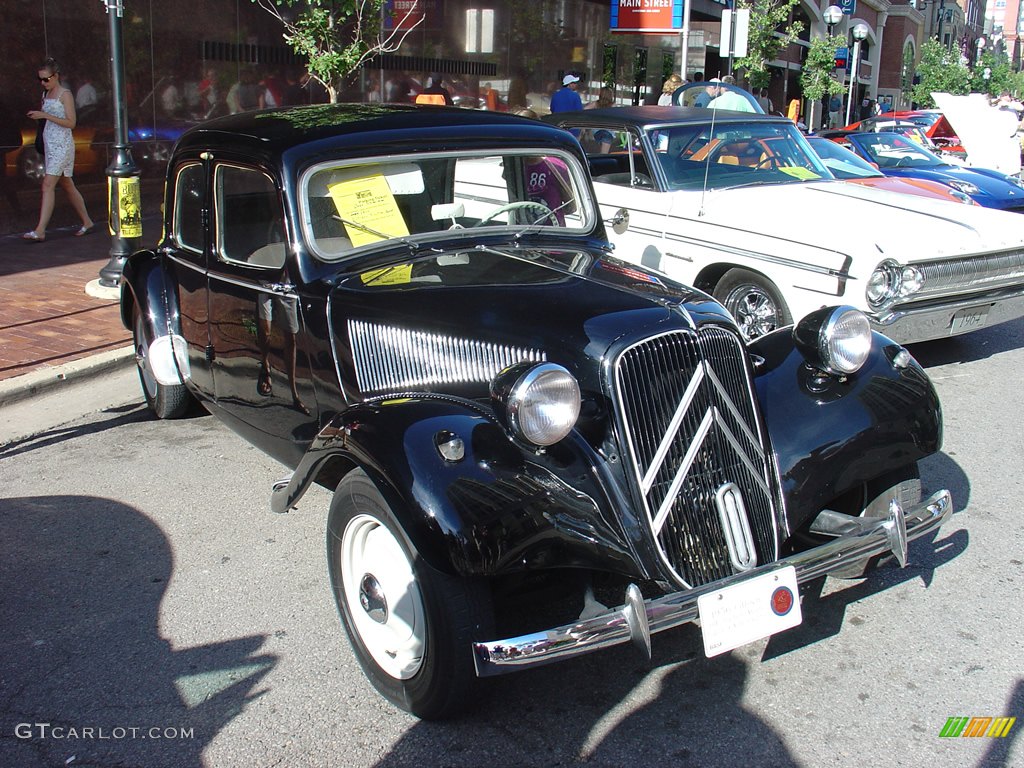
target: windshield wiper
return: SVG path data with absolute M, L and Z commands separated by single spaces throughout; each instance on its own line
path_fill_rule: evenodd
M 347 226 L 351 226 L 378 237 L 384 240 L 397 240 L 410 248 L 410 251 L 414 253 L 420 249 L 419 245 L 403 236 L 396 236 L 387 234 L 357 222 L 346 219 L 336 214 L 332 214 L 332 217 Z

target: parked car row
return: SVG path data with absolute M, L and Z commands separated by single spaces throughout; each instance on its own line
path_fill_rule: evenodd
M 982 206 L 968 206 L 878 191 L 838 181 L 789 119 L 761 114 L 662 107 L 635 107 L 560 113 L 544 119 L 581 134 L 603 218 L 630 223 L 613 229 L 611 237 L 622 257 L 713 294 L 733 314 L 747 338 L 757 337 L 794 322 L 832 302 L 841 301 L 864 311 L 875 329 L 902 343 L 947 337 L 1024 315 L 1024 229 L 1018 215 L 983 207 L 992 197 L 972 195 Z M 889 134 L 847 134 L 846 139 L 901 141 L 900 155 L 879 169 L 884 173 L 909 164 L 911 141 Z M 1024 189 L 1013 184 L 1002 207 L 1024 203 Z M 591 137 L 611 135 L 601 147 Z M 974 187 L 960 186 L 969 196 Z
M 121 317 L 134 336 L 143 393 L 158 417 L 181 416 L 196 402 L 293 470 L 272 492 L 272 509 L 323 516 L 332 594 L 356 658 L 376 689 L 396 706 L 425 718 L 447 717 L 471 705 L 484 678 L 631 642 L 649 659 L 654 634 L 697 620 L 709 658 L 801 623 L 800 585 L 825 576 L 862 576 L 886 557 L 905 565 L 909 542 L 934 532 L 953 512 L 945 489 L 922 499 L 918 462 L 941 448 L 941 408 L 929 378 L 905 347 L 871 328 L 952 333 L 969 329 L 966 317 L 1001 319 L 1006 253 L 1020 253 L 1018 244 L 979 232 L 1009 213 L 864 190 L 834 179 L 790 121 L 765 116 L 623 109 L 553 116 L 559 126 L 610 132 L 609 151 L 586 155 L 572 133 L 542 122 L 492 112 L 376 105 L 316 105 L 220 118 L 185 132 L 168 164 L 162 239 L 127 259 L 122 284 Z M 314 481 L 335 491 L 328 510 L 302 501 Z M 754 286 L 775 301 L 772 328 L 756 309 Z M 948 211 L 975 218 L 979 233 L 955 221 Z M 872 224 L 855 238 L 844 221 Z M 186 478 L 182 488 L 202 489 L 205 478 Z
M 188 126 L 184 123 L 167 123 L 156 127 L 139 125 L 128 129 L 128 138 L 135 162 L 143 171 L 163 173 L 175 141 Z M 75 146 L 74 174 L 79 177 L 103 174 L 111 161 L 115 136 L 113 128 L 107 125 L 101 126 L 91 123 L 80 123 L 73 131 Z M 38 184 L 45 173 L 44 159 L 35 149 L 36 127 L 27 127 L 22 130 L 22 147 L 6 154 L 7 170 L 8 177 L 15 178 L 27 183 Z

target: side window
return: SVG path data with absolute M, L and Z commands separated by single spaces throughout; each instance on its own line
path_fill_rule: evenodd
M 286 248 L 282 213 L 276 188 L 271 178 L 261 171 L 230 165 L 219 165 L 215 172 L 215 188 L 217 235 L 217 254 L 220 260 L 259 267 L 280 268 L 285 264 Z
M 194 163 L 182 167 L 178 172 L 175 183 L 174 214 L 173 231 L 179 246 L 201 253 L 205 250 L 202 213 L 205 193 L 205 171 L 202 164 Z

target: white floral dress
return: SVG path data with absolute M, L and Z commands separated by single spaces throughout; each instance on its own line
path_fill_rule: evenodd
M 43 136 L 45 148 L 45 174 L 55 176 L 73 176 L 75 150 L 72 130 L 47 119 L 44 129 Z M 65 108 L 59 97 L 65 92 L 61 90 L 55 98 L 44 98 L 42 102 L 42 111 L 61 119 L 66 118 Z

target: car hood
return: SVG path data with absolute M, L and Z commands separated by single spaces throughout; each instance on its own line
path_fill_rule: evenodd
M 888 169 L 892 176 L 927 179 L 945 183 L 949 181 L 961 181 L 973 184 L 987 194 L 1001 201 L 1017 205 L 1024 206 L 1024 189 L 1007 181 L 1000 172 L 959 166 L 948 164 L 939 166 L 910 169 Z
M 571 370 L 583 386 L 599 392 L 602 363 L 609 347 L 621 338 L 710 322 L 736 327 L 723 308 L 704 294 L 608 256 L 604 251 L 509 247 L 448 251 L 399 260 L 342 278 L 332 291 L 330 323 L 336 346 L 348 348 L 351 354 L 337 356 L 354 370 L 342 380 L 359 382 L 356 399 L 391 393 L 441 390 L 469 397 L 485 397 L 490 379 L 499 369 L 523 360 L 555 362 Z
M 1016 138 L 1018 122 L 1014 114 L 991 106 L 984 94 L 975 93 L 964 95 L 954 95 L 946 93 L 931 93 L 932 97 L 952 126 L 968 154 L 970 165 L 982 168 L 991 168 L 1007 174 L 1018 174 L 1021 170 L 1020 146 Z
M 736 229 L 742 231 L 752 250 L 789 257 L 807 248 L 859 257 L 853 262 L 870 271 L 877 262 L 889 256 L 904 263 L 1024 246 L 1024 238 L 1015 218 L 1010 227 L 1006 218 L 1017 214 L 874 189 L 839 181 L 783 184 L 772 188 L 767 205 L 764 187 L 733 188 L 705 194 L 701 220 L 730 228 L 735 233 L 719 235 L 723 242 L 737 243 Z M 824 253 L 814 261 L 825 263 Z M 803 258 L 813 258 L 813 254 L 803 253 Z

